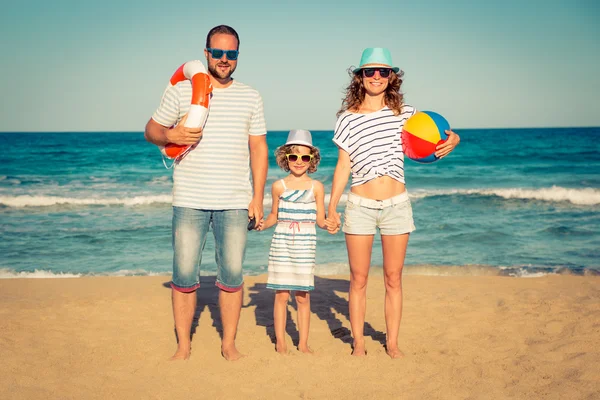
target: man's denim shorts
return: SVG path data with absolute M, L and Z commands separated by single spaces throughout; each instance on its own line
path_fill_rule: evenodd
M 172 228 L 174 256 L 173 261 L 173 267 L 172 288 L 181 292 L 190 292 L 196 290 L 200 285 L 199 278 L 202 253 L 209 230 L 212 229 L 215 241 L 215 256 L 217 267 L 217 274 L 216 285 L 223 290 L 233 292 L 241 290 L 243 286 L 242 265 L 244 257 L 247 237 L 248 211 L 244 209 L 228 210 L 203 210 L 180 207 L 173 207 L 173 219 Z
M 375 234 L 378 227 L 381 235 L 397 235 L 409 233 L 416 229 L 414 224 L 411 204 L 406 191 L 396 196 L 385 200 L 377 200 L 365 198 L 357 195 L 353 193 L 349 193 L 344 216 L 343 232 L 348 234 L 365 235 L 370 235 Z

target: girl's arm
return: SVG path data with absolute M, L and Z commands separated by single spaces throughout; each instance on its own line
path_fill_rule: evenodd
M 348 153 L 340 148 L 338 151 L 338 159 L 334 173 L 332 188 L 328 210 L 329 219 L 336 223 L 338 227 L 341 225 L 340 215 L 337 213 L 336 209 L 342 194 L 347 184 L 351 169 L 350 157 Z
M 327 229 L 325 213 L 324 198 L 325 194 L 324 191 L 324 187 L 322 183 L 317 181 L 313 181 L 314 183 L 314 190 L 316 205 L 316 225 L 323 229 Z
M 279 179 L 272 184 L 272 188 L 271 192 L 272 196 L 272 207 L 271 212 L 268 216 L 259 226 L 257 230 L 261 231 L 269 228 L 276 224 L 278 216 L 278 209 L 279 197 L 283 192 L 284 188 Z

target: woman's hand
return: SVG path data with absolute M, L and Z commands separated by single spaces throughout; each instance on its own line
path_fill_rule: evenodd
M 334 211 L 334 212 L 330 213 L 328 218 L 326 218 L 325 223 L 328 233 L 332 234 L 336 234 L 340 229 L 341 223 L 340 214 Z
M 443 158 L 453 151 L 456 146 L 460 143 L 460 136 L 455 133 L 451 130 L 446 130 L 445 132 L 448 136 L 447 140 L 443 143 L 437 146 L 436 149 L 435 156 L 439 158 Z

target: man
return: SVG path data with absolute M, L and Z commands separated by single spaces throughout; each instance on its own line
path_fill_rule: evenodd
M 239 50 L 239 37 L 234 29 L 223 24 L 210 30 L 207 36 L 205 54 L 213 92 L 210 107 L 210 113 L 204 128 L 186 128 L 183 123 L 191 101 L 191 83 L 187 80 L 167 89 L 163 95 L 160 105 L 145 127 L 145 139 L 159 147 L 169 143 L 185 145 L 200 143 L 173 170 L 173 244 L 174 252 L 172 288 L 173 314 L 179 347 L 171 359 L 188 359 L 191 351 L 191 327 L 196 305 L 196 290 L 199 286 L 199 271 L 202 252 L 209 229 L 214 232 L 217 269 L 216 285 L 220 288 L 219 303 L 223 329 L 221 352 L 226 360 L 238 360 L 241 356 L 234 343 L 242 304 L 242 264 L 245 251 L 248 222 L 253 216 L 258 223 L 263 217 L 263 197 L 268 165 L 268 152 L 262 99 L 257 91 L 231 77 L 237 66 Z M 250 168 L 252 173 L 252 186 L 250 182 Z

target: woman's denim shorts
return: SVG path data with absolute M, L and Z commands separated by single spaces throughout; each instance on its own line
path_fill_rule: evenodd
M 409 233 L 416 229 L 414 224 L 411 204 L 406 191 L 396 196 L 385 200 L 377 200 L 365 198 L 357 195 L 353 193 L 349 193 L 346 207 L 344 215 L 344 222 L 342 230 L 347 234 L 368 235 L 376 234 L 378 227 L 381 235 L 397 235 Z

